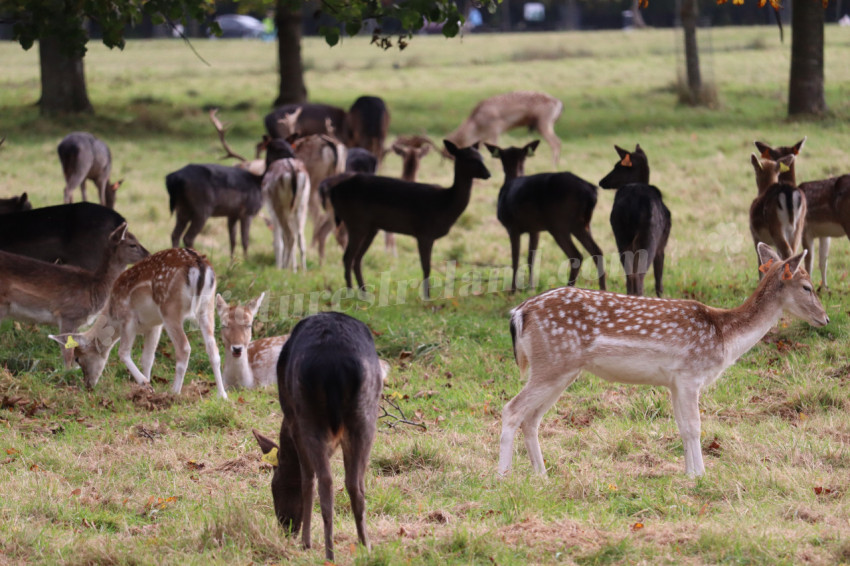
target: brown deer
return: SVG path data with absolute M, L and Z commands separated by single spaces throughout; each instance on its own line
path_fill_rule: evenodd
M 379 165 L 384 153 L 384 144 L 387 134 L 390 121 L 390 114 L 385 102 L 381 98 L 373 96 L 361 96 L 354 101 L 347 114 L 347 125 L 348 139 L 344 140 L 349 147 L 366 149 L 379 160 Z
M 306 250 L 304 232 L 312 190 L 308 171 L 303 162 L 294 158 L 277 159 L 269 165 L 262 183 L 262 192 L 266 203 L 271 212 L 273 233 L 273 244 L 276 265 L 278 269 L 288 268 L 297 271 L 298 264 L 295 254 L 296 245 L 300 254 L 302 270 L 306 270 Z
M 778 182 L 782 171 L 788 169 L 795 159 L 793 154 L 781 158 L 777 161 L 762 159 L 753 154 L 750 159 L 755 172 L 758 195 L 752 202 L 749 213 L 751 234 L 757 249 L 759 242 L 764 242 L 775 247 L 784 260 L 792 256 L 800 246 L 803 234 L 806 212 L 806 197 L 802 191 L 790 184 Z
M 805 195 L 807 207 L 803 235 L 803 249 L 807 250 L 806 269 L 811 272 L 813 265 L 814 238 L 819 239 L 818 257 L 821 274 L 820 288 L 824 290 L 828 289 L 827 280 L 827 264 L 831 237 L 850 236 L 850 173 L 845 175 L 801 183 L 797 186 Z M 793 146 L 773 148 L 761 142 L 754 142 L 763 156 L 775 160 L 787 155 L 797 155 L 805 142 L 805 138 Z M 797 178 L 793 161 L 788 171 L 780 174 L 779 181 L 794 184 Z
M 151 255 L 128 230 L 125 222 L 110 233 L 105 251 L 102 255 L 99 267 L 93 271 L 70 265 L 59 265 L 0 251 L 0 320 L 9 317 L 19 321 L 58 326 L 60 333 L 72 332 L 90 322 L 106 303 L 114 282 L 130 263 L 134 263 Z M 72 352 L 63 350 L 65 366 L 70 367 L 73 360 Z
M 116 193 L 122 183 L 123 179 L 114 183 L 109 179 L 112 167 L 110 150 L 104 142 L 87 132 L 74 132 L 64 137 L 57 149 L 66 182 L 64 189 L 64 204 L 73 203 L 73 190 L 79 186 L 81 191 L 83 201 L 86 201 L 86 180 L 90 178 L 94 182 L 98 190 L 100 204 L 114 210 Z
M 545 476 L 546 470 L 538 439 L 538 428 L 545 413 L 584 369 L 608 381 L 632 384 L 663 386 L 670 389 L 674 414 L 684 446 L 685 470 L 688 475 L 699 476 L 705 472 L 701 450 L 699 397 L 703 388 L 715 382 L 729 366 L 756 344 L 777 323 L 784 310 L 816 327 L 827 325 L 829 318 L 813 290 L 810 277 L 802 266 L 805 252 L 784 260 L 763 242 L 757 246 L 764 276 L 751 296 L 739 307 L 727 310 L 709 307 L 695 301 L 636 297 L 569 287 L 552 290 L 527 300 L 512 311 L 510 327 L 516 360 L 527 381 L 521 392 L 503 407 L 498 474 L 505 476 L 511 468 L 514 438 L 518 428 L 522 428 L 528 454 L 535 472 Z
M 364 288 L 361 266 L 362 258 L 379 230 L 410 235 L 416 237 L 423 274 L 423 292 L 426 299 L 430 297 L 429 282 L 433 241 L 446 235 L 469 203 L 473 179 L 488 179 L 490 175 L 476 146 L 459 148 L 449 140 L 444 140 L 446 149 L 454 158 L 454 181 L 451 187 L 444 189 L 431 185 L 407 182 L 399 179 L 359 174 L 338 184 L 331 189 L 330 196 L 337 220 L 345 223 L 349 237 L 343 257 L 346 285 L 351 288 L 351 272 L 353 268 L 360 289 Z
M 171 248 L 152 254 L 121 274 L 115 282 L 108 302 L 90 328 L 82 333 L 53 335 L 49 337 L 68 349 L 73 349 L 74 358 L 81 367 L 86 385 L 92 389 L 100 378 L 114 344 L 120 340 L 119 357 L 138 384 L 149 385 L 157 345 L 164 326 L 174 346 L 176 364 L 174 381 L 171 390 L 176 394 L 180 393 L 188 365 L 191 348 L 183 327 L 186 318 L 194 319 L 199 325 L 220 398 L 227 398 L 220 370 L 220 357 L 215 341 L 215 306 L 216 276 L 208 260 L 190 248 Z M 140 370 L 131 358 L 133 342 L 139 333 L 144 336 Z
M 12 213 L 27 211 L 32 209 L 32 205 L 28 198 L 27 191 L 18 196 L 7 198 L 0 198 L 0 214 L 4 215 Z
M 281 350 L 289 335 L 276 336 L 252 340 L 252 324 L 266 294 L 262 293 L 259 297 L 250 301 L 243 306 L 237 305 L 229 305 L 220 295 L 216 295 L 216 305 L 221 326 L 221 335 L 225 350 L 225 359 L 221 375 L 226 389 L 238 385 L 246 388 L 271 386 L 277 384 L 276 366 Z
M 345 485 L 350 499 L 359 541 L 369 550 L 370 545 L 365 526 L 365 475 L 376 430 L 383 375 L 370 330 L 364 323 L 341 313 L 330 312 L 309 316 L 298 323 L 283 348 L 277 366 L 278 390 L 283 416 L 278 446 L 271 440 L 253 431 L 265 455 L 277 451 L 277 461 L 271 485 L 276 517 L 287 532 L 293 535 L 302 530 L 302 545 L 311 548 L 311 520 L 315 481 L 318 477 L 318 488 L 324 531 L 325 555 L 327 560 L 334 561 L 333 537 L 334 491 L 329 458 L 338 447 L 342 448 L 345 473 Z
M 529 91 L 516 91 L 493 96 L 478 103 L 469 116 L 455 131 L 445 137 L 461 148 L 476 142 L 481 141 L 497 146 L 499 135 L 508 130 L 524 126 L 539 132 L 551 147 L 554 167 L 558 165 L 561 144 L 554 130 L 554 125 L 562 113 L 563 102 L 545 93 Z
M 660 297 L 663 293 L 663 271 L 665 250 L 672 224 L 670 211 L 663 202 L 662 194 L 658 188 L 648 183 L 650 173 L 647 156 L 638 143 L 633 153 L 614 145 L 620 159 L 609 174 L 598 183 L 603 189 L 617 189 L 610 218 L 621 261 L 625 270 L 627 293 L 631 295 L 644 295 L 644 280 L 651 260 L 653 265 L 656 295 Z
M 603 254 L 591 234 L 590 223 L 597 200 L 597 187 L 569 172 L 545 173 L 524 177 L 524 164 L 527 157 L 532 155 L 540 140 L 534 140 L 522 148 L 511 147 L 505 149 L 486 144 L 492 156 L 501 160 L 505 174 L 505 180 L 498 196 L 497 217 L 508 232 L 511 245 L 512 275 L 511 292 L 515 292 L 520 248 L 520 236 L 524 233 L 529 233 L 529 248 L 528 257 L 529 283 L 534 286 L 533 265 L 541 231 L 548 231 L 571 261 L 569 280 L 569 285 L 575 284 L 583 259 L 572 239 L 573 234 L 593 257 L 596 263 L 600 289 L 606 289 Z

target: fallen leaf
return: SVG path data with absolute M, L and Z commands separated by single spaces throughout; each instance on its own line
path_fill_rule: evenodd
M 16 448 L 12 447 L 13 448 L 7 448 L 6 450 L 6 454 L 9 455 L 16 455 L 20 453 Z
M 644 528 L 644 524 L 640 522 L 636 522 L 631 526 L 631 530 L 634 531 L 636 531 Z
M 81 490 L 80 488 L 76 488 L 78 489 L 74 489 L 71 493 L 71 496 L 78 496 L 81 494 Z
M 197 471 L 202 470 L 206 467 L 204 463 L 200 463 L 193 460 L 190 460 L 186 462 L 186 466 L 188 470 Z

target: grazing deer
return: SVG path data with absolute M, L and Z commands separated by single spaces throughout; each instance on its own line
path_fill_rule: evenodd
M 19 196 L 8 198 L 0 198 L 0 214 L 7 214 L 32 210 L 32 205 L 28 198 L 28 194 L 25 192 Z
M 819 239 L 818 260 L 821 276 L 820 289 L 828 289 L 827 280 L 827 264 L 831 237 L 850 236 L 850 173 L 840 176 L 801 183 L 797 186 L 805 196 L 807 205 L 803 235 L 803 249 L 807 250 L 806 269 L 811 272 L 813 265 L 814 238 Z M 760 142 L 755 142 L 763 157 L 767 156 L 775 160 L 787 155 L 797 155 L 805 142 L 805 138 L 793 146 L 774 148 Z M 789 171 L 780 174 L 779 181 L 794 184 L 796 179 L 793 161 Z
M 365 324 L 344 314 L 331 312 L 307 317 L 298 323 L 283 348 L 277 366 L 279 399 L 284 416 L 279 437 L 280 445 L 254 431 L 262 451 L 266 454 L 277 452 L 277 462 L 271 484 L 276 516 L 280 524 L 294 536 L 301 529 L 304 548 L 311 548 L 311 520 L 315 479 L 318 478 L 318 489 L 324 529 L 325 555 L 327 560 L 334 561 L 333 536 L 334 490 L 329 458 L 339 445 L 342 449 L 345 472 L 345 485 L 350 499 L 359 541 L 369 550 L 370 545 L 365 526 L 365 475 L 375 435 L 383 377 L 370 330 Z
M 631 295 L 644 295 L 644 278 L 649 268 L 649 260 L 653 263 L 656 295 L 660 297 L 663 293 L 663 272 L 665 248 L 671 228 L 671 214 L 663 201 L 661 192 L 655 186 L 649 185 L 650 172 L 647 157 L 638 144 L 633 153 L 614 145 L 620 159 L 610 173 L 600 181 L 600 187 L 607 189 L 617 189 L 610 218 L 621 261 L 625 270 L 627 293 Z
M 262 193 L 272 216 L 273 244 L 277 269 L 289 268 L 296 272 L 298 265 L 295 254 L 296 244 L 300 253 L 302 269 L 306 271 L 306 250 L 304 232 L 312 190 L 307 169 L 299 159 L 287 158 L 274 161 L 268 167 L 262 183 Z
M 751 233 L 757 248 L 760 241 L 775 247 L 784 260 L 792 256 L 800 246 L 803 234 L 807 204 L 805 194 L 793 185 L 779 182 L 781 172 L 788 169 L 794 160 L 794 154 L 783 157 L 778 161 L 760 158 L 752 153 L 751 162 L 755 171 L 758 195 L 752 202 L 749 213 Z
M 702 390 L 720 377 L 724 370 L 756 344 L 777 322 L 784 310 L 816 327 L 825 326 L 830 320 L 813 290 L 810 278 L 802 266 L 804 252 L 784 261 L 765 243 L 757 246 L 764 274 L 755 291 L 741 306 L 728 310 L 709 307 L 695 301 L 635 297 L 567 287 L 549 291 L 526 301 L 512 311 L 510 326 L 516 360 L 527 381 L 521 392 L 503 407 L 498 474 L 505 476 L 511 468 L 514 438 L 518 428 L 522 428 L 529 457 L 536 473 L 546 475 L 546 470 L 538 440 L 538 429 L 544 414 L 584 369 L 608 381 L 632 384 L 664 386 L 670 389 L 675 418 L 683 442 L 686 474 L 693 476 L 703 475 L 705 471 L 701 452 L 699 397 Z
M 70 265 L 58 265 L 23 256 L 0 251 L 0 320 L 9 317 L 19 321 L 58 326 L 60 333 L 73 332 L 83 325 L 90 322 L 106 303 L 114 282 L 130 263 L 134 263 L 150 255 L 132 234 L 127 231 L 127 226 L 125 222 L 109 235 L 107 246 L 96 272 Z M 65 366 L 70 367 L 73 361 L 71 350 L 63 351 Z
M 53 335 L 49 337 L 68 349 L 72 348 L 75 359 L 82 369 L 86 385 L 93 389 L 101 376 L 111 350 L 115 343 L 120 340 L 119 357 L 138 384 L 149 385 L 157 345 L 164 327 L 174 346 L 176 365 L 174 381 L 171 390 L 176 394 L 180 393 L 188 365 L 191 348 L 183 327 L 186 318 L 194 319 L 199 325 L 220 398 L 227 398 L 220 370 L 220 357 L 215 341 L 215 306 L 216 276 L 208 260 L 190 248 L 177 249 L 171 248 L 156 253 L 140 261 L 119 276 L 114 284 L 107 304 L 89 329 L 82 333 Z M 132 348 L 135 337 L 140 334 L 144 336 L 140 370 L 132 360 Z
M 347 112 L 341 108 L 323 104 L 302 103 L 282 105 L 264 117 L 264 121 L 268 135 L 273 138 L 280 138 L 285 139 L 294 134 L 298 134 L 302 136 L 327 133 L 327 121 L 329 120 L 337 137 L 344 142 L 348 140 L 347 123 Z
M 570 237 L 575 236 L 596 260 L 600 289 L 606 289 L 603 255 L 601 250 L 592 237 L 590 223 L 597 200 L 597 187 L 569 172 L 545 173 L 524 177 L 524 164 L 527 157 L 532 156 L 540 140 L 534 140 L 522 148 L 511 147 L 503 149 L 493 145 L 485 144 L 493 157 L 501 159 L 506 178 L 498 196 L 497 217 L 508 232 L 511 245 L 512 273 L 511 292 L 515 292 L 520 249 L 520 236 L 524 233 L 529 233 L 529 248 L 528 257 L 529 283 L 534 286 L 533 265 L 541 231 L 548 231 L 571 261 L 569 285 L 575 284 L 583 259 L 581 254 Z
M 366 149 L 378 158 L 380 165 L 384 152 L 384 145 L 390 121 L 390 114 L 385 103 L 381 98 L 373 96 L 361 96 L 354 101 L 347 114 L 347 125 L 348 139 L 344 140 L 349 147 Z
M 52 263 L 74 265 L 92 271 L 100 266 L 108 245 L 110 234 L 126 221 L 121 215 L 113 210 L 94 203 L 83 202 L 45 207 L 4 215 L 0 224 L 0 250 Z
M 416 237 L 423 274 L 423 292 L 426 299 L 430 298 L 429 287 L 432 248 L 435 240 L 444 236 L 469 204 L 473 179 L 488 179 L 490 175 L 476 146 L 458 149 L 451 141 L 444 140 L 446 149 L 454 158 L 454 181 L 451 187 L 443 189 L 430 185 L 391 178 L 358 174 L 340 183 L 331 189 L 330 196 L 337 220 L 345 223 L 350 237 L 343 256 L 346 285 L 351 288 L 351 272 L 353 268 L 360 289 L 364 288 L 361 266 L 361 260 L 379 230 L 410 235 Z
M 561 144 L 554 130 L 554 125 L 562 113 L 563 102 L 545 93 L 529 91 L 517 91 L 497 95 L 482 101 L 475 107 L 468 118 L 453 132 L 445 137 L 460 147 L 465 147 L 479 140 L 494 145 L 498 144 L 498 136 L 509 129 L 526 126 L 531 130 L 537 130 L 551 147 L 554 165 L 557 169 Z
M 247 388 L 268 386 L 277 384 L 276 366 L 281 350 L 289 335 L 278 336 L 252 340 L 252 325 L 257 312 L 264 298 L 265 292 L 243 306 L 237 305 L 230 306 L 220 295 L 216 295 L 216 305 L 221 325 L 221 335 L 225 350 L 225 358 L 222 374 L 225 389 L 238 385 Z
M 114 209 L 116 192 L 122 183 L 123 179 L 113 183 L 109 179 L 111 171 L 111 154 L 106 144 L 88 132 L 73 132 L 65 137 L 60 143 L 57 149 L 66 182 L 64 190 L 64 203 L 68 204 L 73 202 L 72 192 L 79 185 L 83 201 L 86 201 L 86 180 L 90 178 L 94 182 L 98 190 L 100 204 Z

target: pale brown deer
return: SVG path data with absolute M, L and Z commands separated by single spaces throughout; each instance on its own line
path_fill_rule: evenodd
M 216 305 L 221 327 L 221 335 L 225 350 L 225 359 L 221 375 L 226 389 L 237 385 L 246 388 L 271 386 L 277 384 L 276 366 L 281 350 L 289 335 L 276 336 L 252 340 L 252 324 L 266 293 L 262 293 L 259 297 L 250 301 L 244 305 L 228 305 L 221 295 L 216 295 Z
M 122 183 L 123 179 L 113 183 L 110 178 L 112 164 L 110 150 L 104 142 L 88 132 L 74 132 L 64 137 L 57 149 L 66 182 L 63 193 L 64 204 L 73 203 L 73 190 L 79 185 L 81 192 L 82 200 L 86 202 L 86 180 L 92 180 L 97 187 L 100 204 L 114 209 L 116 193 Z
M 115 282 L 108 302 L 91 327 L 83 333 L 53 335 L 49 337 L 68 349 L 73 349 L 74 358 L 82 369 L 86 385 L 93 389 L 101 376 L 113 345 L 120 340 L 119 357 L 138 384 L 149 385 L 157 345 L 164 327 L 173 344 L 176 364 L 172 393 L 180 393 L 190 357 L 191 348 L 183 327 L 186 318 L 195 320 L 199 325 L 220 398 L 227 398 L 220 370 L 220 356 L 215 341 L 215 306 L 216 276 L 208 260 L 191 248 L 171 248 L 152 254 L 121 274 Z M 144 338 L 140 370 L 131 358 L 133 342 L 140 333 Z
M 277 159 L 269 165 L 262 182 L 262 195 L 271 213 L 275 261 L 278 269 L 288 268 L 297 271 L 298 265 L 295 254 L 296 245 L 300 254 L 302 270 L 306 270 L 306 249 L 304 232 L 312 190 L 308 172 L 303 162 L 294 158 Z
M 479 141 L 498 146 L 498 136 L 508 130 L 519 127 L 525 127 L 538 131 L 551 147 L 554 167 L 558 166 L 561 143 L 553 127 L 563 111 L 563 102 L 545 93 L 530 91 L 516 91 L 497 95 L 479 102 L 468 117 L 456 130 L 444 137 L 462 148 Z
M 686 474 L 694 476 L 703 475 L 705 470 L 701 453 L 699 397 L 703 389 L 717 380 L 727 368 L 757 343 L 778 321 L 784 311 L 818 327 L 828 324 L 829 318 L 814 292 L 810 278 L 802 265 L 805 252 L 784 260 L 763 242 L 758 248 L 764 276 L 753 293 L 741 306 L 731 309 L 712 308 L 695 301 L 638 297 L 569 287 L 559 288 L 531 298 L 512 310 L 510 326 L 516 362 L 528 381 L 520 393 L 504 406 L 498 472 L 503 476 L 511 469 L 514 437 L 518 428 L 522 428 L 528 454 L 535 472 L 545 476 L 546 470 L 538 439 L 538 428 L 545 413 L 584 369 L 608 381 L 631 384 L 662 386 L 670 388 L 674 415 L 683 442 Z

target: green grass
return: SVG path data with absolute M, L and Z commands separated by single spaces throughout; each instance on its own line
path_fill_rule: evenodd
M 510 244 L 493 211 L 502 176 L 498 162 L 487 158 L 493 179 L 476 183 L 469 209 L 434 250 L 434 300 L 422 302 L 415 287 L 421 274 L 414 240 L 399 236 L 397 259 L 376 242 L 364 260 L 364 274 L 375 295 L 362 301 L 344 295 L 340 249 L 331 245 L 323 267 L 311 249 L 306 274 L 273 269 L 270 232 L 256 221 L 249 256 L 229 260 L 225 221 L 213 218 L 195 243 L 217 269 L 220 291 L 241 302 L 267 292 L 254 335 L 286 333 L 304 314 L 334 308 L 354 315 L 371 326 L 379 353 L 393 365 L 386 392 L 410 420 L 426 424 L 425 431 L 382 417 L 367 482 L 367 520 L 374 551 L 358 549 L 338 454 L 335 458 L 337 558 L 341 564 L 537 564 L 830 564 L 850 562 L 850 513 L 846 496 L 850 451 L 848 332 L 848 245 L 836 238 L 830 259 L 831 291 L 821 296 L 833 322 L 819 330 L 788 318 L 734 366 L 701 398 L 707 476 L 694 480 L 683 475 L 683 452 L 666 390 L 610 384 L 585 374 L 567 390 L 541 424 L 540 439 L 549 479 L 534 478 L 521 438 L 517 438 L 513 475 L 500 481 L 495 474 L 502 407 L 522 386 L 511 350 L 507 312 L 534 292 L 504 293 Z M 565 102 L 556 130 L 563 143 L 561 166 L 595 183 L 617 159 L 612 144 L 643 147 L 674 219 L 665 272 L 665 294 L 727 307 L 741 303 L 758 280 L 746 212 L 755 192 L 749 156 L 754 138 L 785 145 L 809 136 L 797 170 L 801 181 L 847 172 L 846 141 L 850 132 L 850 43 L 836 26 L 826 29 L 826 94 L 831 113 L 816 121 L 790 121 L 785 117 L 789 47 L 768 27 L 710 30 L 712 51 L 703 54 L 704 75 L 712 78 L 720 105 L 715 111 L 677 105 L 678 39 L 671 30 L 470 36 L 457 40 L 418 36 L 404 52 L 381 52 L 359 37 L 331 50 L 314 38 L 303 43 L 311 99 L 348 107 L 361 93 L 382 95 L 392 112 L 391 134 L 426 133 L 436 139 L 454 129 L 480 98 L 514 89 L 542 89 Z M 0 471 L 0 564 L 321 563 L 321 517 L 313 514 L 313 549 L 305 551 L 278 530 L 269 491 L 270 469 L 260 459 L 250 428 L 274 435 L 282 417 L 274 391 L 234 391 L 229 402 L 217 401 L 198 330 L 189 330 L 194 352 L 180 397 L 167 394 L 174 370 L 171 344 L 163 338 L 154 368 L 156 396 L 137 390 L 114 354 L 96 390 L 85 390 L 79 370 L 65 371 L 48 329 L 6 320 L 0 323 Z M 228 140 L 237 152 L 250 153 L 277 87 L 275 45 L 245 41 L 196 41 L 209 67 L 177 41 L 130 42 L 123 53 L 91 44 L 85 67 L 96 115 L 42 120 L 33 104 L 39 95 L 37 53 L 0 43 L 0 137 L 0 197 L 27 191 L 37 207 L 61 202 L 62 176 L 55 149 L 62 136 L 76 128 L 91 131 L 110 143 L 116 177 L 126 178 L 117 203 L 135 235 L 152 251 L 168 247 L 171 228 L 163 176 L 190 162 L 215 162 L 222 151 L 204 110 L 214 104 L 231 127 Z M 608 288 L 625 290 L 608 221 L 613 194 L 601 190 L 592 228 L 612 272 Z M 564 283 L 568 267 L 552 239 L 541 237 L 539 290 Z M 452 168 L 435 154 L 424 161 L 420 179 L 448 185 Z M 527 174 L 552 167 L 546 144 L 527 164 Z M 519 129 L 501 139 L 502 145 L 524 145 L 530 137 Z M 596 288 L 593 269 L 585 262 L 579 284 Z M 398 159 L 388 156 L 382 173 L 400 174 Z

